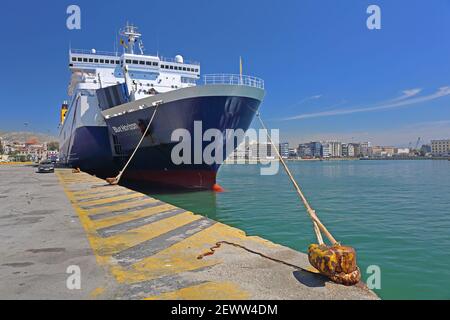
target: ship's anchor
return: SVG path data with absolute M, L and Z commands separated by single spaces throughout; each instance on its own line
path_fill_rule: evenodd
M 159 105 L 160 105 L 164 102 L 160 100 L 160 101 L 153 102 L 153 104 L 152 104 L 155 108 L 148 124 L 145 131 L 143 133 L 141 138 L 130 157 L 127 162 L 123 168 L 116 177 L 108 178 L 106 178 L 106 181 L 111 185 L 116 185 L 119 183 L 122 176 L 125 171 L 139 148 L 144 139 L 147 135 L 149 129 L 153 121 L 157 111 Z

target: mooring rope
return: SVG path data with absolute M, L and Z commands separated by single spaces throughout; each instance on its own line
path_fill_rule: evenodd
M 135 148 L 132 154 L 125 165 L 116 177 L 112 178 L 107 178 L 106 181 L 110 184 L 118 184 L 123 174 L 127 168 L 144 139 L 145 138 L 150 127 L 156 114 L 159 104 L 156 104 L 151 118 L 139 142 Z
M 239 248 L 244 250 L 250 253 L 257 255 L 261 257 L 272 261 L 278 263 L 297 269 L 307 272 L 312 273 L 316 273 L 301 267 L 282 260 L 268 256 L 260 252 L 250 249 L 245 246 L 241 245 L 237 243 L 226 241 L 219 241 L 212 247 L 210 247 L 209 251 L 206 252 L 196 257 L 200 260 L 207 256 L 210 256 L 214 254 L 217 249 L 218 249 L 224 244 Z
M 261 125 L 266 132 L 269 141 L 276 153 L 279 160 L 284 168 L 284 169 L 295 188 L 313 223 L 314 229 L 318 242 L 321 246 L 324 242 L 321 234 L 321 230 L 333 245 L 339 244 L 336 240 L 322 223 L 317 216 L 315 211 L 310 205 L 300 187 L 294 178 L 284 160 L 279 152 L 278 147 L 275 146 L 269 133 L 264 123 L 261 118 L 259 110 L 256 115 Z

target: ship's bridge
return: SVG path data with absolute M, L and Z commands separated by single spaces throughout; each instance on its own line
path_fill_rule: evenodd
M 133 69 L 159 71 L 157 72 L 181 73 L 200 78 L 200 63 L 193 61 L 184 61 L 183 57 L 178 55 L 174 58 L 161 57 L 157 56 L 133 54 L 124 53 L 120 57 L 118 53 L 98 51 L 94 49 L 90 50 L 72 49 L 71 48 L 69 57 L 70 61 L 68 66 L 72 69 L 107 68 L 115 68 L 119 66 L 123 68 L 124 64 Z

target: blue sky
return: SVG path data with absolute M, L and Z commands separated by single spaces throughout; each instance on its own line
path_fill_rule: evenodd
M 378 144 L 406 145 L 420 136 L 425 141 L 434 138 L 450 138 L 450 61 L 450 0 L 427 0 L 366 1 L 362 0 L 224 1 L 166 1 L 49 1 L 1 2 L 0 7 L 3 14 L 0 23 L 3 33 L 0 58 L 3 63 L 0 84 L 2 95 L 0 119 L 0 130 L 21 130 L 28 129 L 57 135 L 59 105 L 66 97 L 69 78 L 68 65 L 68 47 L 112 51 L 118 29 L 128 21 L 135 23 L 141 30 L 147 53 L 159 53 L 167 57 L 178 54 L 202 62 L 202 73 L 239 73 L 239 55 L 244 59 L 244 73 L 264 78 L 268 94 L 260 110 L 269 127 L 280 128 L 282 139 L 294 143 L 315 139 L 368 140 Z M 66 7 L 74 3 L 81 7 L 81 31 L 71 31 L 66 28 Z M 381 30 L 368 30 L 366 26 L 367 8 L 371 4 L 380 5 L 382 26 Z

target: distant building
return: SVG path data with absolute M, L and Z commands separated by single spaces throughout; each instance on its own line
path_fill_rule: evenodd
M 387 146 L 375 146 L 373 147 L 372 148 L 372 155 L 376 157 L 391 157 L 396 153 L 396 149 L 395 147 Z
M 342 155 L 342 143 L 337 141 L 328 141 L 329 151 L 329 156 L 332 157 L 341 157 Z
M 264 143 L 250 142 L 249 146 L 249 150 L 248 154 L 250 159 L 254 160 L 258 160 L 275 159 L 276 153 L 271 144 L 269 143 Z
M 285 159 L 289 158 L 289 143 L 285 142 L 286 143 L 280 143 L 279 146 L 279 151 L 281 156 Z
M 446 139 L 442 140 L 432 140 L 431 143 L 431 152 L 433 156 L 446 156 L 450 155 L 450 139 Z
M 398 155 L 402 156 L 409 155 L 411 151 L 409 148 L 397 148 L 395 153 Z
M 297 153 L 299 157 L 304 158 L 312 158 L 313 156 L 313 154 L 310 143 L 304 143 L 306 144 L 301 144 L 298 146 Z
M 430 154 L 432 151 L 431 145 L 424 144 L 424 146 L 423 144 L 420 150 L 423 155 Z
M 341 146 L 341 151 L 342 153 L 341 152 L 342 157 L 349 157 L 349 144 L 343 143 Z
M 50 159 L 58 159 L 59 157 L 59 151 L 55 150 L 48 150 L 47 153 L 47 158 Z
M 319 142 L 310 142 L 310 146 L 312 155 L 314 158 L 321 158 L 322 156 L 322 144 Z
M 359 155 L 363 157 L 367 157 L 372 155 L 373 152 L 372 147 L 370 142 L 361 142 L 359 145 Z
M 294 158 L 298 157 L 297 150 L 294 148 L 289 148 L 289 158 Z
M 331 157 L 331 144 L 328 142 L 323 142 L 322 145 L 322 157 L 327 158 Z
M 350 143 L 346 144 L 342 144 L 341 149 L 342 147 L 342 156 L 345 157 L 355 157 L 359 156 L 359 151 L 358 144 Z
M 349 158 L 350 157 L 359 157 L 361 154 L 360 148 L 360 144 L 356 143 L 350 143 L 348 149 Z

